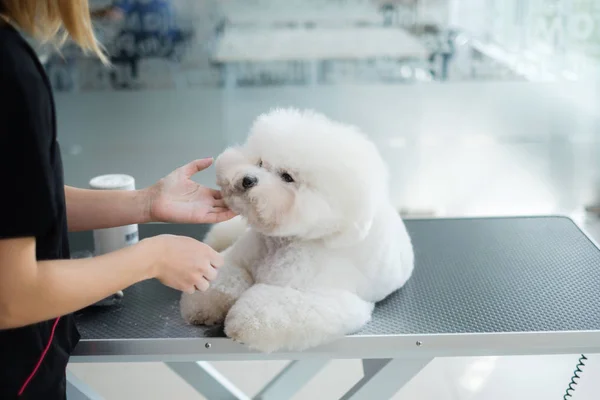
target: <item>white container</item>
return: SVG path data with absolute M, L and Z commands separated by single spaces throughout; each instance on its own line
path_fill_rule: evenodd
M 125 247 L 138 243 L 139 239 L 137 223 L 118 227 L 94 230 L 93 234 L 94 238 L 94 252 L 96 256 L 119 250 Z M 89 185 L 91 189 L 100 190 L 135 190 L 135 180 L 132 176 L 121 174 L 112 174 L 106 175 L 98 176 L 90 180 Z

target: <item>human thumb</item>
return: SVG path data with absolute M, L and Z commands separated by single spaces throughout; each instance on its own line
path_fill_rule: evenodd
M 196 173 L 201 171 L 211 166 L 213 162 L 213 158 L 206 158 L 202 159 L 199 159 L 191 162 L 183 167 L 184 172 L 186 176 L 190 177 Z

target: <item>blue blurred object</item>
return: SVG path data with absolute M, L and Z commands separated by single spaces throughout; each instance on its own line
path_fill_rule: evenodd
M 176 14 L 170 0 L 122 0 L 113 2 L 113 8 L 117 8 L 124 13 L 124 22 L 120 33 L 117 38 L 117 54 L 123 56 L 136 57 L 168 57 L 172 55 L 176 44 L 184 41 L 187 35 L 177 27 Z
M 138 76 L 138 62 L 144 58 L 168 58 L 178 61 L 179 55 L 178 48 L 191 38 L 193 33 L 184 30 L 178 27 L 176 12 L 171 0 L 116 0 L 108 10 L 114 12 L 119 10 L 122 15 L 122 21 L 119 32 L 113 41 L 107 45 L 112 64 L 129 66 L 131 79 L 135 80 Z M 124 81 L 118 82 L 114 73 L 111 80 L 115 86 L 127 87 L 130 82 Z

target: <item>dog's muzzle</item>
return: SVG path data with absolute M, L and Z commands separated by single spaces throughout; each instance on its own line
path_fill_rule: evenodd
M 258 183 L 258 178 L 254 176 L 250 175 L 246 175 L 242 178 L 241 183 L 240 187 L 244 190 L 248 190 L 257 185 Z

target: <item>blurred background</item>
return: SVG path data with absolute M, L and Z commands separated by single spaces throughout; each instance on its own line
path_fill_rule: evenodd
M 130 173 L 144 187 L 179 165 L 197 157 L 215 156 L 227 145 L 243 140 L 254 117 L 274 106 L 310 107 L 361 128 L 377 143 L 392 171 L 394 201 L 402 208 L 434 211 L 439 215 L 464 215 L 569 212 L 600 200 L 599 162 L 600 92 L 600 3 L 587 0 L 142 0 L 92 1 L 99 35 L 111 55 L 112 69 L 68 46 L 61 54 L 43 54 L 51 81 L 58 93 L 60 137 L 65 155 L 66 181 L 74 185 L 86 185 L 90 178 L 101 173 Z M 211 185 L 214 174 L 209 173 L 197 178 Z
M 39 51 L 57 94 L 59 137 L 62 146 L 67 184 L 85 187 L 93 176 L 106 173 L 126 173 L 135 176 L 138 187 L 148 186 L 178 166 L 198 157 L 217 156 L 226 146 L 243 140 L 254 117 L 276 106 L 308 107 L 362 128 L 378 146 L 391 170 L 393 201 L 409 215 L 463 216 L 561 213 L 575 216 L 586 206 L 600 203 L 600 4 L 595 0 L 140 0 L 92 1 L 97 32 L 110 55 L 114 67 L 108 68 L 68 44 L 59 55 L 40 47 Z M 438 360 L 420 373 L 419 395 L 399 394 L 400 398 L 436 399 L 495 398 L 557 398 L 553 382 L 564 391 L 577 357 Z M 109 398 L 166 398 L 157 383 L 178 391 L 177 399 L 200 398 L 162 365 L 130 364 L 116 368 L 110 365 L 74 365 L 71 369 Z M 360 365 L 339 361 L 335 369 L 327 370 L 299 398 L 329 398 L 322 390 L 345 391 L 344 379 L 354 382 Z M 283 364 L 219 363 L 248 393 L 258 389 Z M 195 178 L 200 182 L 214 187 L 213 169 Z M 533 371 L 517 379 L 515 370 L 529 365 Z M 449 382 L 447 387 L 427 384 L 431 380 Z M 486 376 L 473 383 L 460 372 L 471 376 Z M 534 390 L 520 397 L 515 390 Z

